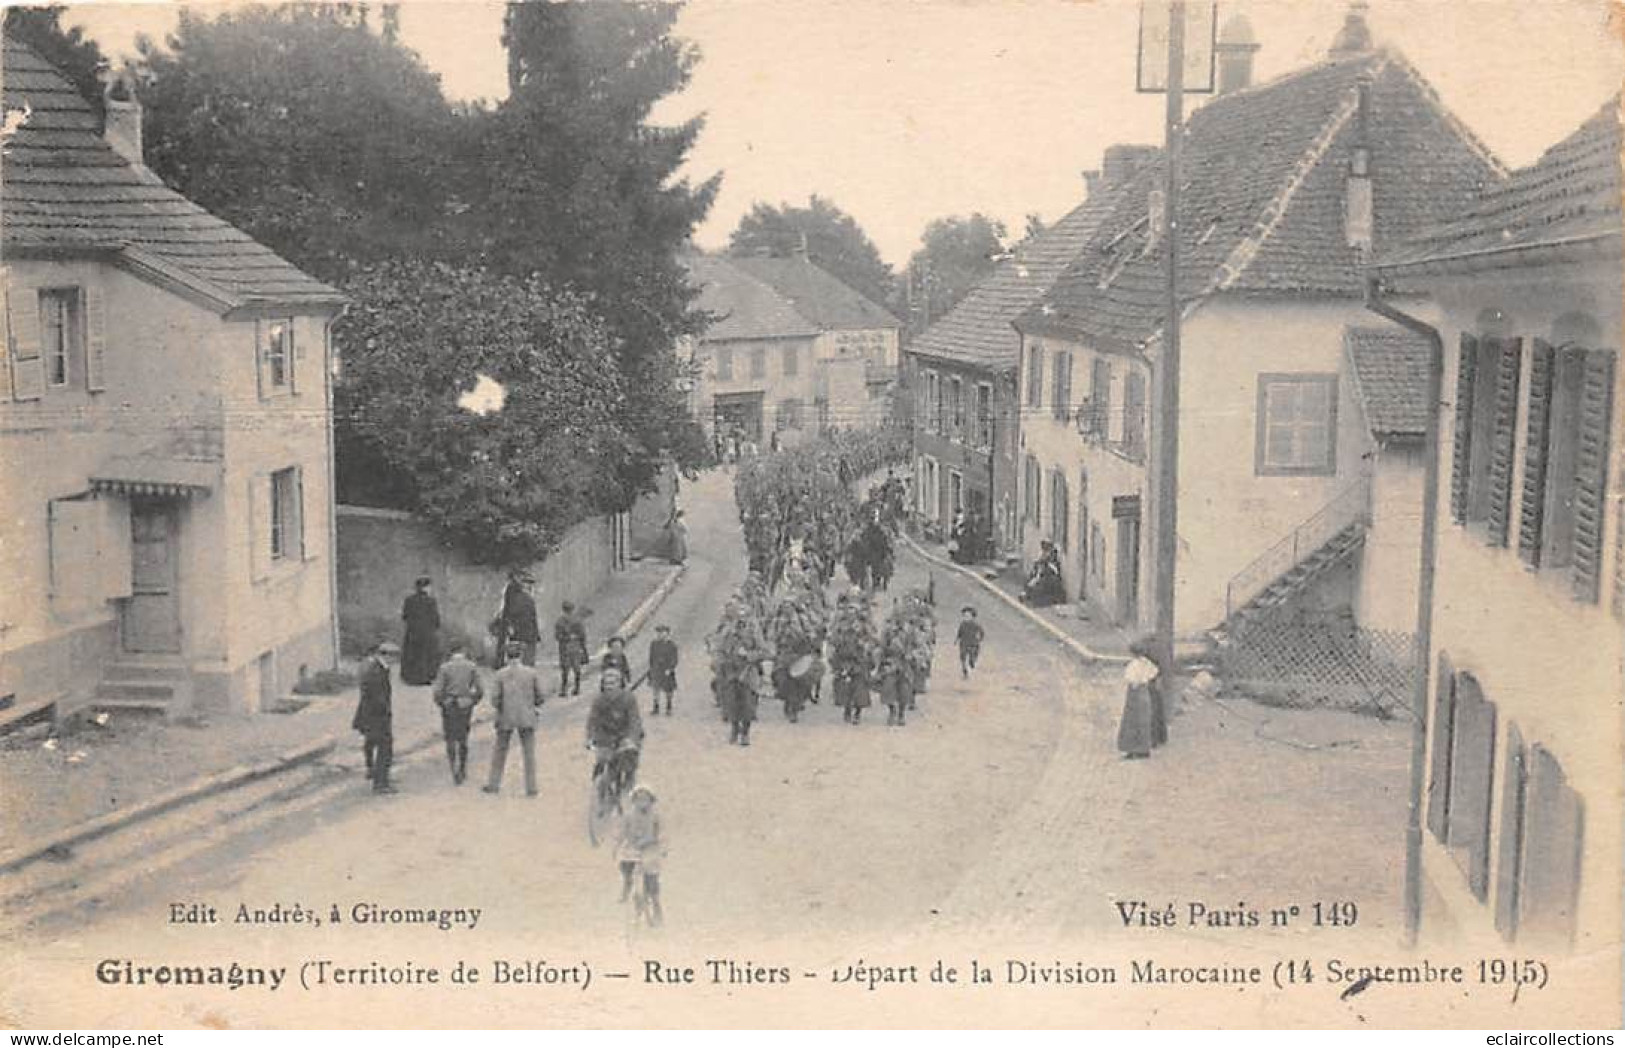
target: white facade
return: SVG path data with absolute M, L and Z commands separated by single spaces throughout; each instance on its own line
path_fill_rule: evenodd
M 7 339 L 0 398 L 0 480 L 10 508 L 0 523 L 0 568 L 8 581 L 0 614 L 0 691 L 21 703 L 54 698 L 62 709 L 90 701 L 108 666 L 130 657 L 172 664 L 185 672 L 197 701 L 218 708 L 252 709 L 291 686 L 301 668 L 333 665 L 331 423 L 327 337 L 330 310 L 227 316 L 179 286 L 163 286 L 109 262 L 11 259 L 5 270 Z M 65 348 L 66 368 L 51 358 Z

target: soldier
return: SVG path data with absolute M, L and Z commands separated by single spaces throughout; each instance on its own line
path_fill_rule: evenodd
M 562 613 L 555 622 L 554 631 L 559 653 L 560 679 L 559 696 L 563 697 L 567 693 L 579 696 L 581 669 L 588 661 L 584 624 L 575 615 L 574 605 L 567 601 L 562 603 Z

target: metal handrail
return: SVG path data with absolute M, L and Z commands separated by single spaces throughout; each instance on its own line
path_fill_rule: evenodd
M 1364 476 L 1345 488 L 1273 546 L 1236 574 L 1227 585 L 1225 617 L 1227 621 L 1239 607 L 1244 606 L 1277 579 L 1322 547 L 1336 535 L 1355 523 L 1369 523 L 1372 489 L 1370 476 Z

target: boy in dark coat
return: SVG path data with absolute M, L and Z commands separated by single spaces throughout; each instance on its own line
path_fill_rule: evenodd
M 962 678 L 968 678 L 970 670 L 975 668 L 984 636 L 984 631 L 977 618 L 977 613 L 975 607 L 967 606 L 962 609 L 962 618 L 958 626 L 956 637 L 956 644 L 959 650 Z
M 398 792 L 389 779 L 392 757 L 392 693 L 390 661 L 400 650 L 392 643 L 384 642 L 376 648 L 363 667 L 360 680 L 360 696 L 351 726 L 363 736 L 363 751 L 368 774 L 375 794 L 390 794 Z
M 601 670 L 607 670 L 613 668 L 619 670 L 623 682 L 632 680 L 630 663 L 625 651 L 625 639 L 617 636 L 609 639 Z
M 677 685 L 676 673 L 679 657 L 677 645 L 671 638 L 669 625 L 661 624 L 656 626 L 656 638 L 650 643 L 648 655 L 649 676 L 653 697 L 652 714 L 660 714 L 661 696 L 665 697 L 665 714 L 671 716 L 673 696 Z

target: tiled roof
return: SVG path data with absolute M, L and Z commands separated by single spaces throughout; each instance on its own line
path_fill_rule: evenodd
M 882 306 L 869 299 L 816 264 L 804 258 L 734 257 L 729 260 L 735 267 L 777 291 L 805 318 L 822 330 L 864 330 L 901 327 L 900 321 Z
M 332 306 L 344 301 L 337 291 L 307 275 L 247 235 L 168 188 L 146 168 L 131 164 L 105 142 L 91 107 L 51 65 L 24 44 L 5 38 L 0 78 L 5 112 L 27 110 L 27 118 L 6 144 L 0 174 L 4 205 L 0 223 L 0 240 L 6 252 L 111 253 L 117 259 L 187 285 L 227 309 L 263 305 L 283 307 Z
M 1375 241 L 1378 250 L 1459 211 L 1500 169 L 1488 152 L 1448 113 L 1418 74 L 1395 53 L 1379 50 L 1324 61 L 1271 82 L 1217 97 L 1194 113 L 1186 123 L 1178 230 L 1181 265 L 1180 298 L 1186 309 L 1218 292 L 1270 295 L 1354 297 L 1362 293 L 1361 255 L 1345 241 L 1345 181 L 1359 131 L 1359 84 L 1369 79 L 1369 140 L 1374 187 Z M 1164 315 L 1165 264 L 1162 250 L 1147 249 L 1148 195 L 1165 181 L 1163 162 L 1144 167 L 1080 256 L 1043 300 L 1018 319 L 1023 330 L 1083 339 L 1109 347 L 1138 348 L 1158 335 Z
M 787 337 L 811 337 L 819 334 L 819 328 L 801 314 L 777 291 L 736 267 L 731 259 L 719 256 L 695 254 L 683 260 L 689 271 L 689 281 L 700 290 L 693 307 L 715 315 L 715 319 L 703 336 L 707 340 L 753 339 Z
M 1375 438 L 1419 438 L 1425 435 L 1428 418 L 1427 392 L 1429 345 L 1420 335 L 1398 328 L 1350 327 L 1345 332 L 1344 342 L 1354 378 L 1356 395 L 1363 408 L 1368 427 Z
M 1051 288 L 1058 277 L 1083 249 L 1104 217 L 1110 212 L 1111 191 L 1100 191 L 1017 249 L 1014 257 L 1000 263 L 939 321 L 933 324 L 909 345 L 909 352 L 1000 370 L 1016 368 L 1019 355 L 1019 336 L 1012 322 Z
M 1461 264 L 1475 257 L 1531 248 L 1610 239 L 1616 251 L 1621 237 L 1620 99 L 1617 95 L 1570 136 L 1549 149 L 1536 163 L 1491 186 L 1457 219 L 1427 229 L 1379 260 L 1379 268 L 1432 264 L 1435 268 Z

